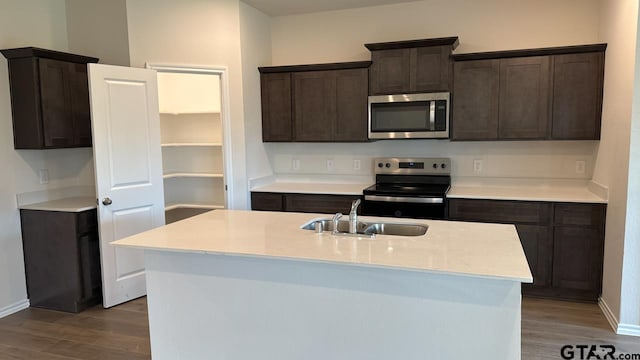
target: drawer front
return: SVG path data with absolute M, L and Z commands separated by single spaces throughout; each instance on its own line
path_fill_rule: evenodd
M 550 203 L 521 201 L 495 200 L 456 199 L 449 199 L 449 220 L 475 221 L 505 223 L 547 224 L 550 219 Z
M 283 202 L 283 194 L 277 193 L 273 193 L 251 192 L 251 204 L 252 210 L 271 211 L 284 211 Z
M 605 210 L 606 205 L 602 204 L 563 203 L 555 204 L 554 213 L 554 224 L 561 225 L 567 225 L 588 226 L 601 227 L 604 222 Z
M 97 209 L 92 209 L 90 210 L 84 211 L 77 214 L 77 228 L 78 234 L 85 234 L 93 230 L 97 225 Z
M 285 198 L 285 211 L 294 212 L 303 212 L 322 213 L 333 214 L 339 212 L 347 215 L 350 211 L 352 200 L 361 199 L 361 196 L 355 195 L 327 195 L 305 194 L 287 194 Z M 357 211 L 360 212 L 360 206 Z

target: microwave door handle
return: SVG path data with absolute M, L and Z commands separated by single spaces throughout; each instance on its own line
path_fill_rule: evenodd
M 431 131 L 435 131 L 435 119 L 436 105 L 436 101 L 430 101 L 429 114 L 429 130 Z

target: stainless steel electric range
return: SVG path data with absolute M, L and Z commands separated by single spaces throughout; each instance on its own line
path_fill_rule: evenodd
M 363 190 L 364 200 L 362 206 L 362 215 L 404 217 L 426 219 L 446 219 L 447 208 L 446 195 L 451 185 L 450 168 L 450 159 L 446 158 L 381 158 L 375 160 L 376 184 Z

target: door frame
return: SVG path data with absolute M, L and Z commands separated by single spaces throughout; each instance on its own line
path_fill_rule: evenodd
M 144 64 L 146 68 L 155 70 L 159 73 L 161 72 L 180 73 L 210 75 L 216 75 L 220 76 L 220 97 L 222 132 L 222 150 L 224 174 L 225 208 L 232 209 L 235 202 L 233 186 L 228 186 L 228 184 L 233 184 L 233 178 L 231 152 L 231 142 L 232 140 L 231 131 L 229 88 L 228 68 L 224 66 L 177 65 L 152 63 L 148 62 Z

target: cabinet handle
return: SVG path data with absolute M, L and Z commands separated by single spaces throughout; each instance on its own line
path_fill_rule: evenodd
M 109 198 L 107 197 L 103 199 L 102 204 L 106 206 L 110 205 L 112 204 L 112 200 Z

